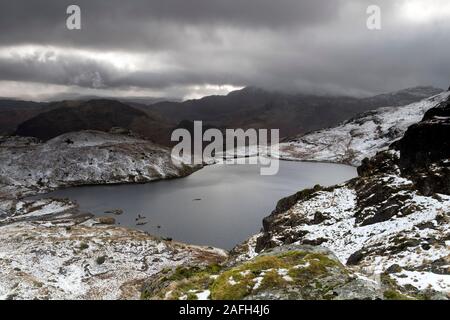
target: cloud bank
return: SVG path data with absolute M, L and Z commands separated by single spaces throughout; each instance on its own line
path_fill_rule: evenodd
M 446 87 L 450 84 L 450 74 L 448 33 L 450 29 L 450 6 L 445 0 L 384 0 L 378 1 L 344 0 L 278 0 L 172 0 L 156 1 L 80 0 L 75 3 L 81 7 L 82 29 L 78 31 L 67 30 L 65 26 L 67 6 L 74 3 L 67 1 L 0 1 L 0 95 L 21 97 L 25 86 L 30 97 L 43 98 L 63 92 L 116 95 L 147 95 L 185 98 L 214 93 L 224 93 L 235 88 L 251 85 L 269 89 L 302 92 L 362 95 L 391 91 L 417 85 L 430 85 Z M 382 11 L 382 29 L 377 32 L 366 29 L 366 8 L 372 4 L 379 5 Z

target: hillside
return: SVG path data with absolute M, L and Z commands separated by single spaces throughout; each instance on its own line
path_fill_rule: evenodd
M 450 134 L 450 101 L 441 96 L 439 104 L 428 111 L 420 122 L 409 127 L 403 137 L 386 150 L 378 153 L 373 157 L 364 159 L 358 170 L 359 177 L 343 184 L 327 188 L 318 186 L 309 190 L 304 190 L 279 201 L 276 208 L 263 222 L 263 231 L 234 249 L 236 263 L 252 259 L 269 250 L 287 245 L 311 245 L 324 247 L 332 251 L 342 263 L 370 277 L 382 287 L 388 284 L 392 287 L 383 293 L 385 298 L 447 299 L 450 292 L 450 271 L 448 267 L 450 253 L 449 238 L 450 188 L 449 151 L 448 138 Z
M 359 98 L 340 96 L 322 96 L 299 94 L 289 94 L 278 92 L 273 92 L 251 87 L 232 92 L 225 96 L 215 96 L 205 97 L 201 99 L 182 102 L 163 102 L 151 105 L 148 108 L 177 123 L 183 120 L 201 120 L 217 127 L 234 128 L 280 128 L 280 137 L 289 136 L 335 125 L 354 116 L 359 113 L 381 107 L 402 105 L 418 101 L 441 92 L 443 90 L 430 87 L 417 87 L 367 98 Z
M 0 139 L 0 199 L 16 197 L 53 190 L 58 188 L 71 186 L 95 184 L 136 183 L 183 176 L 193 172 L 196 168 L 183 163 L 176 163 L 172 161 L 170 150 L 146 140 L 131 136 L 120 134 L 113 134 L 90 130 L 63 134 L 44 143 L 28 138 L 13 137 Z
M 49 111 L 44 112 L 22 123 L 17 127 L 16 134 L 22 136 L 36 137 L 42 140 L 48 140 L 65 133 L 83 130 L 98 130 L 107 132 L 116 127 L 127 129 L 147 137 L 158 143 L 167 143 L 169 128 L 162 120 L 153 118 L 143 111 L 137 109 L 123 103 L 112 100 L 90 100 L 88 101 L 67 101 L 51 103 L 46 107 Z
M 23 122 L 31 118 L 44 111 L 47 104 L 45 103 L 40 103 L 29 101 L 25 101 L 6 99 L 0 99 L 0 135 L 5 135 L 14 133 L 18 125 Z
M 359 165 L 363 158 L 373 156 L 379 151 L 387 149 L 391 143 L 403 136 L 409 126 L 419 121 L 424 115 L 426 111 L 438 105 L 450 96 L 450 92 L 444 92 L 428 99 L 403 106 L 381 108 L 361 114 L 337 126 L 317 131 L 291 138 L 280 144 L 280 157 L 284 159 L 297 160 L 330 162 Z

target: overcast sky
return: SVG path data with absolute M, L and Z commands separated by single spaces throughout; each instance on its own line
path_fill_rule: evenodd
M 450 85 L 450 1 L 446 0 L 234 0 L 77 0 L 73 1 L 53 0 L 28 1 L 20 0 L 0 0 L 0 96 L 34 99 L 44 99 L 76 93 L 80 94 L 193 98 L 211 94 L 224 94 L 231 90 L 249 85 L 271 89 L 304 92 L 359 95 L 366 95 L 392 91 L 419 85 L 430 85 L 446 88 Z M 69 31 L 66 27 L 66 9 L 71 3 L 81 6 L 82 29 Z M 368 30 L 366 9 L 371 3 L 381 7 L 382 29 L 378 31 Z

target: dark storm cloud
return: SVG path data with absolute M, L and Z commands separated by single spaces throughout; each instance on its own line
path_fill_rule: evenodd
M 407 0 L 333 0 L 238 0 L 182 0 L 136 1 L 103 0 L 57 1 L 10 1 L 0 0 L 0 80 L 43 83 L 99 89 L 124 89 L 133 87 L 164 90 L 175 87 L 184 92 L 182 87 L 227 84 L 237 86 L 251 85 L 283 90 L 360 94 L 378 93 L 416 85 L 448 86 L 450 65 L 447 61 L 450 51 L 447 39 L 450 25 L 448 17 L 427 23 L 419 23 L 403 18 L 400 8 Z M 67 5 L 77 3 L 82 8 L 82 31 L 69 31 L 65 27 Z M 382 9 L 382 31 L 369 31 L 366 27 L 366 9 L 369 4 L 378 4 Z M 88 54 L 93 53 L 115 52 L 119 60 L 121 53 L 140 57 L 135 68 L 121 68 L 112 60 Z M 27 45 L 34 46 L 41 52 L 22 53 L 10 52 Z M 426 4 L 446 2 L 439 0 L 422 0 Z M 2 52 L 6 47 L 8 54 Z
M 335 16 L 343 0 L 320 0 L 310 1 L 288 0 L 226 0 L 159 0 L 155 1 L 135 0 L 128 1 L 112 0 L 93 0 L 63 1 L 45 0 L 38 1 L 10 0 L 1 0 L 0 27 L 4 32 L 0 33 L 1 44 L 22 43 L 72 44 L 99 47 L 122 48 L 127 45 L 133 46 L 132 50 L 138 48 L 164 48 L 183 41 L 183 29 L 189 26 L 201 28 L 207 33 L 208 29 L 215 26 L 226 26 L 248 28 L 285 28 L 295 26 L 321 24 Z M 75 3 L 82 8 L 84 32 L 76 34 L 65 29 L 65 11 L 67 6 Z

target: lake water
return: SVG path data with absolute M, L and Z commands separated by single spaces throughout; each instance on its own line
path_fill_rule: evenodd
M 216 165 L 208 166 L 185 178 L 159 181 L 145 184 L 76 187 L 56 191 L 45 196 L 68 198 L 77 202 L 82 210 L 101 216 L 107 215 L 105 211 L 122 208 L 124 214 L 114 215 L 117 224 L 144 230 L 154 235 L 173 238 L 175 240 L 193 244 L 213 246 L 229 249 L 259 231 L 262 226 L 262 219 L 271 213 L 279 199 L 318 184 L 326 186 L 343 182 L 356 176 L 356 169 L 349 166 L 321 163 L 281 161 L 279 173 L 273 176 L 260 176 L 258 165 Z M 145 218 L 139 219 L 138 215 Z

